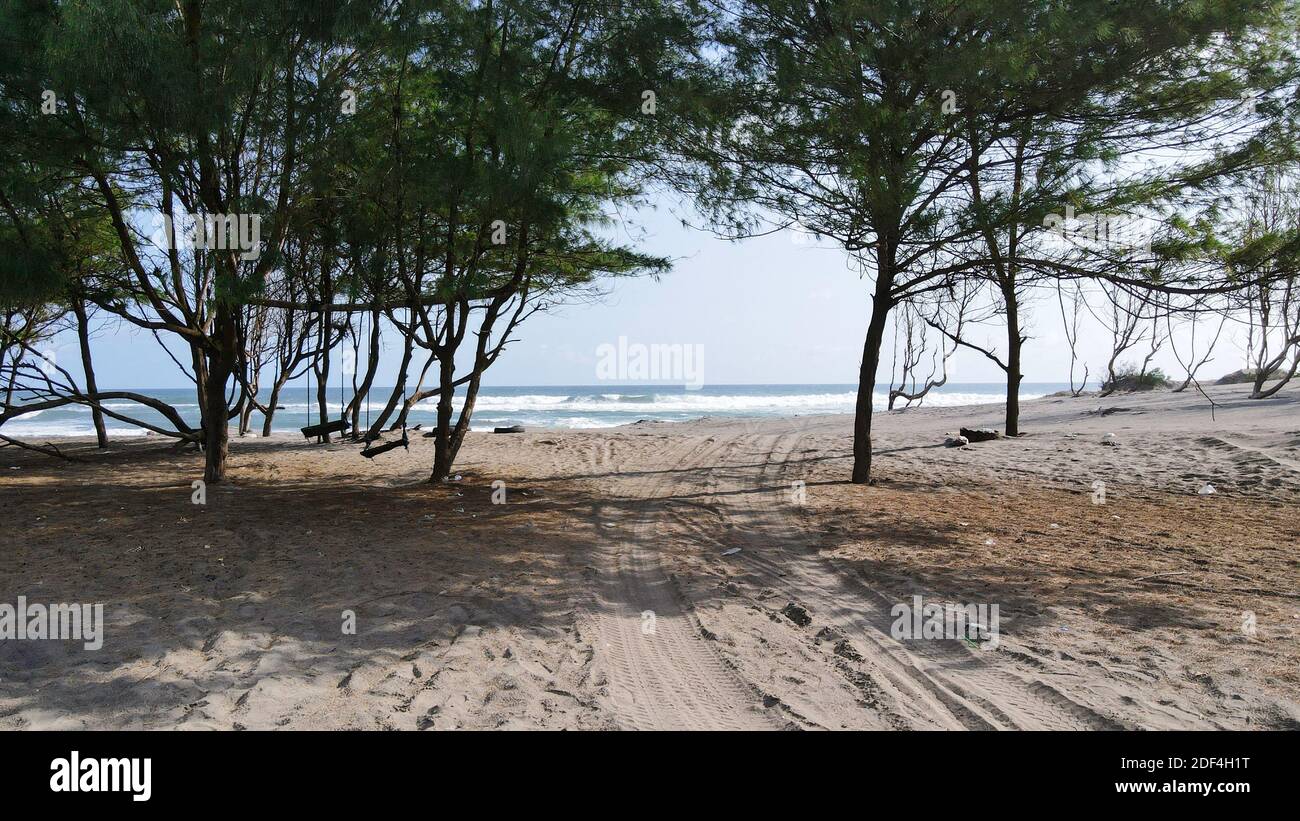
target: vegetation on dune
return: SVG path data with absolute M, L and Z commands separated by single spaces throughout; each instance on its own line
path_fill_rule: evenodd
M 1144 371 L 1135 365 L 1129 364 L 1120 368 L 1112 378 L 1102 384 L 1102 394 L 1106 395 L 1115 392 L 1135 392 L 1148 391 L 1172 387 L 1173 383 L 1163 372 L 1160 368 Z

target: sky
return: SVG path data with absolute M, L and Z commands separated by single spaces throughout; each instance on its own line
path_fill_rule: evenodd
M 855 384 L 871 307 L 870 282 L 849 267 L 845 254 L 832 244 L 789 231 L 738 242 L 722 240 L 707 231 L 681 225 L 682 207 L 662 200 L 657 206 L 632 213 L 619 228 L 643 250 L 673 258 L 673 271 L 659 278 L 622 279 L 608 284 L 606 296 L 592 303 L 562 305 L 521 324 L 515 340 L 483 378 L 486 386 L 596 385 L 599 348 L 626 338 L 628 343 L 700 345 L 702 384 Z M 97 328 L 93 347 L 101 388 L 162 388 L 187 386 L 188 380 L 149 334 L 114 321 Z M 1036 298 L 1030 306 L 1024 361 L 1025 382 L 1067 382 L 1071 359 L 1054 293 Z M 949 364 L 949 383 L 1006 382 L 1003 373 L 982 355 L 961 348 Z M 1243 366 L 1245 329 L 1230 326 L 1211 361 L 1198 376 L 1213 378 Z M 1109 353 L 1109 335 L 1091 321 L 1081 335 L 1080 355 L 1097 377 Z M 389 333 L 376 386 L 393 385 L 400 349 L 396 334 Z M 66 334 L 52 341 L 59 364 L 78 374 L 76 337 Z M 1006 331 L 991 325 L 973 336 L 973 341 L 999 346 Z M 888 383 L 893 334 L 886 337 L 879 383 Z M 1176 360 L 1165 350 L 1153 361 L 1168 373 L 1182 373 Z M 171 348 L 182 362 L 188 361 L 179 344 Z

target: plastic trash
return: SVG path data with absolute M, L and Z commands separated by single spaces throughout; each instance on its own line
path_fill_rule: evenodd
M 1199 488 L 1198 493 L 1200 495 L 1207 495 L 1216 494 L 1217 492 L 1216 488 L 1210 483 L 1208 482 Z
M 732 555 L 741 551 L 741 548 L 735 547 L 724 551 L 720 554 L 723 556 L 727 556 Z

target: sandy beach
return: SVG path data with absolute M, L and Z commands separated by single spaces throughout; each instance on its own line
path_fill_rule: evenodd
M 921 409 L 879 415 L 875 485 L 849 485 L 851 418 L 719 419 L 505 435 L 471 433 L 450 484 L 431 487 L 429 439 L 368 462 L 353 443 L 315 446 L 287 436 L 234 440 L 228 484 L 209 487 L 204 506 L 191 499 L 203 460 L 153 437 L 118 443 L 102 456 L 86 443 L 60 446 L 84 461 L 65 462 L 9 447 L 0 452 L 0 549 L 8 556 L 0 601 L 103 602 L 106 622 L 103 648 L 92 652 L 71 641 L 0 642 L 0 729 L 276 728 L 799 729 L 1300 729 L 1300 388 L 1251 402 L 1243 385 L 1207 389 L 1217 408 L 1195 391 L 1026 401 L 1022 437 L 947 449 L 942 442 L 961 426 L 1001 427 L 999 405 Z M 906 641 L 891 636 L 891 608 L 918 595 L 932 601 L 996 603 L 1002 616 L 996 650 L 957 641 Z M 346 610 L 356 614 L 355 636 L 342 631 Z

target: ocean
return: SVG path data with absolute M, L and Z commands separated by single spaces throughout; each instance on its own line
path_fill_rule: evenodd
M 690 391 L 679 385 L 606 385 L 592 386 L 484 387 L 479 393 L 471 428 L 480 431 L 499 426 L 520 425 L 531 428 L 603 428 L 628 424 L 643 419 L 675 422 L 714 416 L 773 417 L 852 412 L 856 394 L 855 385 L 713 385 Z M 67 406 L 19 417 L 5 424 L 1 430 L 12 437 L 29 439 L 94 435 L 89 409 L 79 406 Z M 925 406 L 944 406 L 1003 402 L 1006 385 L 998 383 L 960 383 L 937 388 L 926 397 Z M 309 403 L 307 387 L 285 387 L 273 423 L 274 432 L 291 431 L 318 421 L 314 399 Z M 197 425 L 199 416 L 194 391 L 187 388 L 131 389 L 171 404 L 189 423 Z M 105 407 L 165 426 L 161 416 L 130 401 L 109 401 Z M 435 421 L 435 398 L 416 405 L 407 419 L 410 426 L 421 422 L 426 429 Z M 1031 399 L 1069 388 L 1066 383 L 1022 383 L 1021 399 Z M 377 418 L 392 388 L 376 388 L 370 394 L 370 418 Z M 106 422 L 111 435 L 144 435 L 145 431 L 109 417 Z M 330 416 L 335 419 L 341 408 L 337 386 L 331 391 Z M 887 388 L 877 388 L 875 407 L 882 411 L 887 405 Z M 261 432 L 261 414 L 253 413 L 253 430 Z M 366 409 L 363 405 L 361 419 L 365 425 Z

